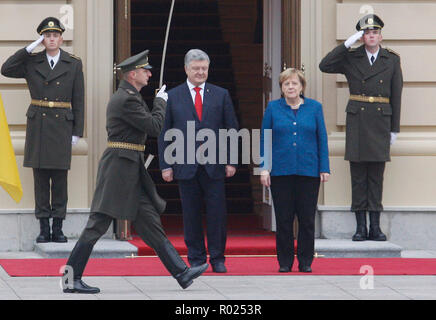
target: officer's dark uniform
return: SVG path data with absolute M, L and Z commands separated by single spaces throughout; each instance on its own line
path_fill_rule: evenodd
M 49 64 L 45 50 L 31 55 L 23 48 L 10 57 L 2 66 L 1 73 L 7 77 L 26 79 L 31 97 L 31 103 L 26 114 L 27 118 L 26 136 L 24 158 L 24 167 L 32 167 L 34 172 L 35 206 L 35 213 L 41 224 L 41 233 L 36 242 L 50 242 L 50 233 L 49 218 L 53 218 L 53 228 L 52 241 L 59 242 L 67 242 L 66 238 L 62 232 L 62 220 L 65 219 L 67 206 L 67 177 L 71 162 L 72 136 L 83 136 L 84 124 L 84 80 L 81 59 L 60 49 L 60 58 L 53 70 Z M 58 32 L 62 34 L 65 30 L 58 19 L 51 17 L 44 19 L 36 30 L 41 35 L 46 32 Z
M 342 43 L 327 55 L 320 63 L 320 70 L 327 73 L 340 73 L 345 75 L 348 81 L 350 93 L 350 98 L 346 110 L 346 145 L 345 160 L 350 161 L 352 184 L 352 204 L 351 211 L 356 212 L 357 226 L 357 231 L 353 238 L 354 241 L 366 240 L 368 236 L 366 226 L 366 211 L 370 212 L 370 224 L 369 240 L 385 241 L 386 237 L 379 228 L 380 213 L 383 209 L 382 202 L 383 178 L 386 161 L 390 161 L 390 146 L 391 132 L 400 132 L 401 97 L 403 84 L 402 72 L 400 64 L 400 57 L 395 52 L 381 47 L 377 58 L 371 66 L 364 45 L 356 49 L 347 49 Z M 381 29 L 385 25 L 377 15 L 367 15 L 360 20 L 356 27 L 358 31 L 368 29 Z
M 144 166 L 144 157 L 145 143 L 148 135 L 156 137 L 160 134 L 165 116 L 166 101 L 160 97 L 154 100 L 152 113 L 148 108 L 141 95 L 134 86 L 127 81 L 122 80 L 118 89 L 110 100 L 107 109 L 107 122 L 108 146 L 103 154 L 99 164 L 96 187 L 91 207 L 91 214 L 88 222 L 69 258 L 67 265 L 71 267 L 74 273 L 74 285 L 70 288 L 65 288 L 63 292 L 98 293 L 99 288 L 90 288 L 80 280 L 94 245 L 101 236 L 105 234 L 114 218 L 132 221 L 132 225 L 137 233 L 149 246 L 153 248 L 169 272 L 176 278 L 181 286 L 185 288 L 191 284 L 193 279 L 198 276 L 208 268 L 207 264 L 194 268 L 189 269 L 167 238 L 163 229 L 159 215 L 164 211 L 166 204 L 158 195 L 153 181 Z M 150 69 L 147 50 L 122 62 L 118 67 L 125 73 L 139 68 Z

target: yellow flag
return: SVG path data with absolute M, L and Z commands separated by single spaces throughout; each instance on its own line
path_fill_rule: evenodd
M 18 203 L 21 201 L 23 195 L 23 191 L 19 175 L 18 169 L 14 152 L 12 145 L 10 134 L 6 117 L 2 100 L 0 95 L 0 184 L 11 197 Z

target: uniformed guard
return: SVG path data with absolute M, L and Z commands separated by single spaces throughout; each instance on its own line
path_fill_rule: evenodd
M 118 89 L 110 100 L 107 109 L 107 123 L 108 145 L 100 160 L 95 191 L 91 206 L 91 213 L 87 224 L 69 258 L 66 270 L 73 270 L 73 283 L 65 284 L 64 293 L 98 293 L 100 289 L 87 286 L 81 279 L 89 257 L 95 244 L 101 236 L 105 234 L 114 218 L 131 221 L 134 228 L 139 235 L 149 246 L 153 248 L 171 275 L 175 277 L 182 288 L 186 288 L 209 267 L 207 263 L 193 268 L 188 268 L 166 236 L 161 223 L 160 214 L 164 211 L 166 204 L 157 193 L 154 183 L 144 165 L 144 153 L 147 136 L 157 137 L 160 133 L 164 122 L 166 103 L 168 95 L 165 91 L 165 86 L 157 93 L 151 113 L 140 93 L 141 88 L 147 85 L 150 77 L 152 68 L 148 61 L 148 50 L 129 58 L 117 66 L 124 73 Z
M 362 241 L 366 240 L 385 241 L 386 237 L 380 229 L 380 213 L 383 209 L 382 202 L 383 178 L 386 161 L 390 161 L 390 147 L 395 141 L 400 128 L 400 116 L 403 81 L 399 55 L 393 51 L 381 47 L 383 22 L 377 15 L 371 14 L 363 17 L 357 24 L 356 28 L 358 32 L 349 38 L 345 43 L 338 46 L 321 61 L 320 66 L 321 71 L 328 73 L 340 73 L 345 75 L 349 83 L 350 96 L 346 111 L 346 145 L 345 160 L 350 161 L 350 165 L 352 188 L 352 202 L 351 211 L 356 213 L 357 227 L 352 241 Z M 356 49 L 350 47 L 363 37 L 364 44 Z M 370 227 L 368 235 L 366 220 L 366 211 L 370 212 Z
M 38 242 L 68 242 L 62 231 L 63 221 L 66 217 L 68 193 L 67 188 L 67 177 L 71 162 L 72 145 L 76 144 L 83 135 L 84 125 L 84 80 L 81 59 L 60 49 L 63 42 L 62 34 L 66 30 L 58 18 L 48 17 L 42 21 L 37 28 L 37 33 L 41 36 L 36 41 L 12 55 L 3 65 L 1 71 L 4 76 L 14 78 L 26 78 L 31 97 L 31 102 L 27 112 L 27 122 L 24 158 L 24 167 L 33 168 L 35 197 L 35 214 L 40 223 L 40 233 L 36 240 Z M 41 42 L 46 50 L 36 53 L 31 53 Z M 51 234 L 49 218 L 53 218 Z

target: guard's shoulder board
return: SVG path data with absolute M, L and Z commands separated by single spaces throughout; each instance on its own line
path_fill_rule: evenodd
M 400 54 L 389 48 L 386 48 L 387 51 L 399 57 L 400 57 Z
M 135 95 L 135 92 L 133 90 L 127 89 L 126 88 L 127 93 L 129 93 L 131 95 Z
M 69 56 L 77 60 L 81 60 L 80 57 L 76 56 L 75 55 L 70 53 L 69 55 L 71 55 Z
M 357 51 L 357 48 L 350 48 L 347 50 L 351 53 L 353 53 Z

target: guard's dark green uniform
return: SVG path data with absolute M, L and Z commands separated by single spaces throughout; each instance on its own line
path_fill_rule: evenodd
M 356 49 L 347 49 L 342 43 L 332 51 L 320 62 L 320 70 L 327 73 L 340 73 L 346 76 L 349 86 L 350 94 L 377 98 L 385 97 L 390 99 L 390 103 L 374 103 L 349 100 L 346 110 L 347 114 L 346 123 L 346 147 L 345 160 L 356 162 L 383 162 L 390 161 L 390 132 L 400 132 L 401 97 L 403 84 L 402 73 L 400 63 L 400 57 L 395 53 L 387 49 L 381 48 L 378 57 L 371 67 L 364 45 Z
M 130 220 L 135 230 L 144 241 L 153 248 L 169 272 L 185 287 L 185 280 L 181 280 L 181 275 L 186 276 L 188 268 L 166 236 L 161 223 L 160 214 L 164 211 L 166 204 L 157 193 L 154 183 L 144 166 L 144 147 L 148 135 L 156 138 L 160 133 L 164 122 L 166 102 L 163 98 L 156 98 L 151 112 L 135 87 L 124 79 L 108 104 L 107 113 L 108 148 L 104 152 L 99 164 L 96 187 L 91 207 L 91 214 L 87 225 L 71 254 L 67 264 L 74 270 L 74 279 L 79 280 L 82 276 L 93 247 L 100 237 L 105 234 L 114 218 Z M 149 50 L 130 58 L 118 66 L 121 67 L 133 62 L 139 68 L 149 69 L 147 54 Z M 80 287 L 67 292 L 79 292 L 92 293 L 88 289 L 79 284 Z
M 321 62 L 319 66 L 322 72 L 345 74 L 349 85 L 350 99 L 346 108 L 346 143 L 345 160 L 350 161 L 352 188 L 352 201 L 351 212 L 368 212 L 380 213 L 383 209 L 382 202 L 383 178 L 386 161 L 390 161 L 390 148 L 391 132 L 399 133 L 400 129 L 401 98 L 403 85 L 403 79 L 399 56 L 391 50 L 380 47 L 377 58 L 371 66 L 364 44 L 356 49 L 347 49 L 343 43 L 329 53 Z M 381 29 L 384 24 L 376 15 L 369 15 L 362 18 L 357 25 L 357 30 L 373 29 Z
M 91 212 L 100 212 L 117 219 L 122 219 L 134 221 L 138 213 L 140 195 L 145 190 L 154 207 L 159 214 L 165 210 L 165 201 L 159 197 L 153 181 L 144 166 L 144 152 L 125 149 L 107 148 L 100 161 L 97 178 L 96 188 L 91 206 Z M 109 102 L 107 110 L 107 123 L 108 141 L 144 145 L 148 136 L 157 137 L 160 133 L 164 119 L 166 103 L 162 98 L 155 98 L 153 109 L 151 113 L 138 91 L 129 83 L 123 80 L 118 89 Z
M 29 88 L 31 99 L 43 102 L 71 102 L 71 108 L 45 107 L 36 105 L 31 103 L 27 112 L 27 122 L 24 161 L 24 167 L 43 169 L 56 169 L 69 170 L 71 164 L 72 136 L 83 136 L 84 126 L 84 80 L 82 68 L 82 61 L 77 57 L 62 50 L 58 62 L 53 70 L 49 65 L 45 50 L 35 54 L 29 54 L 24 47 L 18 51 L 3 64 L 1 72 L 4 76 L 14 78 L 25 78 Z
M 46 50 L 38 53 L 28 53 L 25 47 L 10 57 L 2 66 L 1 73 L 6 77 L 26 79 L 31 97 L 31 102 L 26 114 L 27 118 L 26 135 L 23 166 L 33 168 L 35 197 L 35 216 L 40 220 L 41 233 L 36 242 L 67 242 L 66 238 L 62 232 L 62 221 L 66 216 L 68 195 L 67 184 L 68 171 L 71 165 L 72 149 L 72 136 L 82 137 L 84 129 L 84 81 L 82 61 L 76 56 L 68 53 L 60 49 L 60 55 L 57 63 L 53 68 L 49 65 Z M 41 22 L 37 29 L 38 34 L 42 35 L 47 32 L 63 33 L 65 29 L 57 18 L 49 17 Z M 53 218 L 53 232 L 50 236 L 49 218 Z

